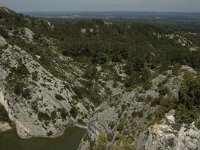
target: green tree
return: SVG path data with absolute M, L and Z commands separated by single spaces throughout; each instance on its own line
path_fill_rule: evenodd
M 105 150 L 106 149 L 107 139 L 107 135 L 102 133 L 100 133 L 97 138 L 97 140 L 93 148 L 93 150 Z
M 194 77 L 194 75 L 192 75 L 188 74 L 185 78 L 184 81 L 181 86 L 179 93 L 179 104 L 185 105 L 184 106 L 188 109 L 199 109 L 200 107 L 200 76 Z

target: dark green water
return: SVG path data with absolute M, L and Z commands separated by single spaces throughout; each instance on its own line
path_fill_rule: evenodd
M 85 130 L 77 127 L 72 127 L 74 128 L 68 128 L 63 135 L 57 138 L 52 139 L 48 138 L 37 138 L 25 139 L 21 139 L 19 138 L 14 130 L 4 133 L 0 133 L 0 150 L 77 150 L 78 147 L 83 136 L 86 132 Z

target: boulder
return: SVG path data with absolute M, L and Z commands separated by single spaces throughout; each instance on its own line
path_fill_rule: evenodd
M 4 37 L 0 35 L 0 46 L 4 46 L 8 43 L 7 42 Z

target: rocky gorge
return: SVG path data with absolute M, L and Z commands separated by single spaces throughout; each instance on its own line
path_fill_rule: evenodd
M 103 63 L 101 61 L 110 56 L 98 55 L 92 56 L 91 63 L 82 52 L 91 55 L 87 51 L 89 46 L 83 50 L 77 46 L 79 42 L 75 42 L 78 50 L 77 57 L 74 56 L 75 50 L 69 46 L 70 52 L 64 52 L 59 49 L 63 49 L 62 42 L 67 43 L 61 37 L 54 37 L 54 32 L 61 34 L 60 30 L 56 30 L 62 25 L 51 23 L 45 20 L 22 15 L 15 12 L 5 7 L 0 7 L 0 119 L 0 132 L 10 130 L 13 126 L 16 128 L 17 134 L 20 138 L 41 137 L 55 138 L 63 134 L 66 129 L 75 125 L 88 131 L 83 137 L 79 146 L 79 150 L 86 150 L 90 149 L 101 150 L 107 149 L 120 150 L 154 150 L 158 149 L 181 150 L 200 150 L 200 131 L 198 127 L 199 115 L 197 111 L 187 119 L 188 116 L 181 116 L 182 112 L 187 113 L 186 105 L 180 108 L 181 104 L 177 103 L 182 96 L 180 91 L 187 88 L 183 86 L 185 80 L 185 76 L 189 75 L 194 80 L 198 77 L 199 73 L 197 69 L 188 63 L 184 63 L 187 59 L 182 62 L 174 63 L 176 59 L 172 58 L 173 65 L 166 66 L 162 65 L 167 69 L 152 67 L 154 62 L 157 63 L 157 58 L 154 60 L 157 54 L 157 49 L 153 45 L 153 41 L 143 44 L 154 52 L 149 52 L 149 61 L 146 65 L 140 64 L 140 58 L 137 62 L 127 59 L 125 52 L 121 52 L 124 60 L 120 62 L 116 56 Z M 163 40 L 172 50 L 174 45 L 181 48 L 189 55 L 199 51 L 199 47 L 198 42 L 194 42 L 189 38 L 190 33 L 160 33 L 160 28 L 152 26 L 149 31 L 141 31 L 143 34 L 148 35 L 158 43 Z M 66 39 L 72 43 L 75 37 L 80 34 L 80 38 L 84 37 L 99 36 L 102 29 L 106 31 L 112 27 L 113 23 L 97 22 L 91 29 L 86 29 L 86 25 L 79 25 L 72 33 L 76 32 L 75 36 L 65 34 L 73 39 Z M 129 73 L 128 63 L 135 63 L 131 67 L 136 66 L 134 72 Z M 132 27 L 126 26 L 122 27 L 126 29 L 122 41 L 126 41 L 127 31 Z M 139 37 L 140 32 L 134 30 L 140 30 L 141 26 L 133 28 L 134 33 Z M 115 30 L 115 35 L 119 35 L 117 26 Z M 66 28 L 70 30 L 76 25 L 72 24 L 72 26 Z M 199 35 L 191 35 L 196 37 L 199 42 Z M 99 63 L 90 64 L 95 60 Z M 181 117 L 187 122 L 181 122 Z M 143 68 L 138 69 L 137 66 L 143 66 Z M 195 100 L 194 105 L 199 106 Z M 163 57 L 161 52 L 158 57 Z M 199 89 L 195 85 L 193 89 Z M 191 60 L 199 59 L 195 57 Z M 151 61 L 151 65 L 147 64 Z

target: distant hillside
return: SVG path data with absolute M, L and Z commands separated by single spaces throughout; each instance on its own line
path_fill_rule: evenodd
M 125 11 L 119 12 L 87 12 L 72 11 L 68 12 L 31 12 L 23 13 L 32 16 L 41 18 L 45 18 L 51 22 L 62 22 L 78 20 L 104 19 L 108 21 L 117 22 L 144 22 L 158 24 L 168 27 L 169 27 L 175 31 L 176 31 L 196 32 L 200 33 L 200 13 L 196 12 L 197 13 L 177 12 L 123 12 Z
M 114 11 L 95 12 L 79 11 L 67 11 L 65 12 L 25 12 L 25 14 L 37 17 L 57 18 L 88 18 L 93 19 L 91 18 L 108 19 L 113 19 L 117 18 L 126 19 L 137 19 L 158 20 L 200 20 L 200 12 L 193 13 L 181 12 L 147 12 L 129 11 L 118 11 L 120 12 Z

